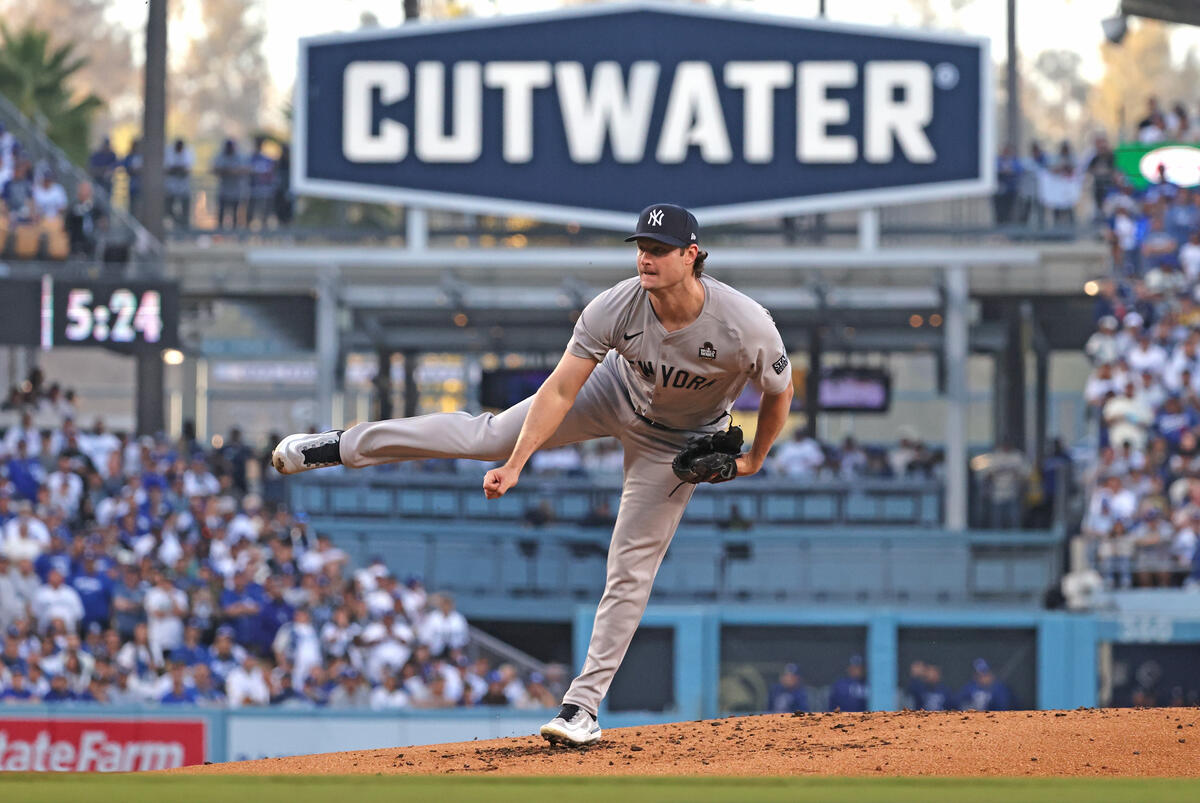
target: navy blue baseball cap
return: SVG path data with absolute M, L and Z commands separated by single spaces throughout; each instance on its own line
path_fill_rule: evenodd
M 973 668 L 975 672 L 981 674 L 990 672 L 990 667 L 986 660 L 982 658 L 978 658 L 973 661 Z
M 639 214 L 636 231 L 624 241 L 629 242 L 642 238 L 648 239 L 685 249 L 690 244 L 698 243 L 699 229 L 695 216 L 683 207 L 666 203 L 648 206 Z

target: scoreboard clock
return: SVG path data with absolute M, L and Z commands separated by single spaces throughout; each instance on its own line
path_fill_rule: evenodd
M 52 346 L 105 346 L 120 350 L 151 350 L 177 346 L 178 340 L 179 299 L 177 284 L 163 282 L 78 281 L 54 280 L 51 293 L 42 292 L 44 306 L 49 295 L 52 306 L 49 329 Z M 43 319 L 43 339 L 47 327 Z
M 178 346 L 179 288 L 177 283 L 164 281 L 130 281 L 57 278 L 47 274 L 37 278 L 0 278 L 0 344 L 35 346 L 48 349 L 58 346 L 102 347 L 121 352 L 151 352 Z

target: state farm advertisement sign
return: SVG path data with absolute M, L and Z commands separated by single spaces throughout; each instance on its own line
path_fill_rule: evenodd
M 0 719 L 0 771 L 119 772 L 157 770 L 204 763 L 205 759 L 206 732 L 204 720 L 149 720 L 51 719 L 28 720 Z

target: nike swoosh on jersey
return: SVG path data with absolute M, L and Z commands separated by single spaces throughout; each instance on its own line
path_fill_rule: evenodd
M 641 330 L 632 334 L 625 333 L 623 336 L 626 341 L 630 340 L 638 336 L 644 332 L 644 330 Z

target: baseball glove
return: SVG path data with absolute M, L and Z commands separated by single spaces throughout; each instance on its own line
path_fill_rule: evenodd
M 743 433 L 739 426 L 731 426 L 729 430 L 691 438 L 672 461 L 673 471 L 681 481 L 680 485 L 687 483 L 697 484 L 702 482 L 717 483 L 729 481 L 737 476 L 736 458 L 740 454 L 743 443 Z

